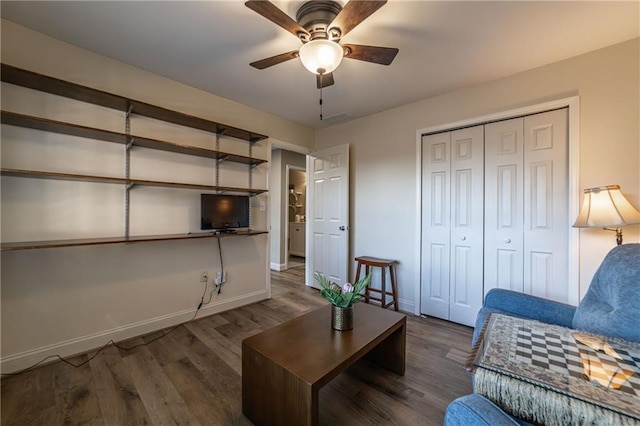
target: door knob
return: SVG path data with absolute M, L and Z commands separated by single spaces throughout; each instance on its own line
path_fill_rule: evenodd
M 345 226 L 341 226 L 340 225 L 339 230 L 344 231 L 346 230 L 346 227 Z
M 468 238 L 466 236 L 462 236 L 459 238 L 463 241 L 464 241 Z
M 505 238 L 504 241 L 505 243 L 509 244 L 511 241 L 511 239 L 509 238 Z

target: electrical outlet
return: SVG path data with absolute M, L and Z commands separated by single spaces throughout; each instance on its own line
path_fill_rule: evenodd
M 201 271 L 200 281 L 201 283 L 205 283 L 208 282 L 208 273 L 207 271 L 203 271 L 202 273 Z
M 226 271 L 224 272 L 218 272 L 216 273 L 215 284 L 219 285 L 220 284 L 224 284 L 226 281 L 227 277 L 227 273 Z

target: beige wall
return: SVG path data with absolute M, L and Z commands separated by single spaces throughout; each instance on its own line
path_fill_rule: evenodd
M 416 134 L 418 130 L 574 96 L 580 97 L 580 141 L 579 188 L 618 183 L 636 207 L 640 208 L 640 138 L 639 121 L 640 73 L 639 38 L 630 41 L 492 82 L 465 88 L 316 132 L 316 148 L 320 149 L 345 143 L 351 144 L 351 217 L 352 240 L 351 256 L 368 254 L 400 260 L 399 274 L 401 302 L 405 309 L 412 310 L 419 297 L 415 288 L 419 243 L 416 226 L 419 215 L 417 204 L 417 149 Z M 615 243 L 614 235 L 607 231 L 589 229 L 580 231 L 580 294 L 584 293 L 601 259 Z M 640 226 L 625 227 L 625 243 L 640 240 Z
M 199 274 L 207 270 L 211 278 L 221 267 L 216 239 L 3 252 L 1 276 L 2 372 L 20 369 L 54 353 L 66 356 L 101 346 L 111 339 L 119 340 L 189 320 L 204 293 Z M 277 138 L 279 143 L 309 149 L 313 143 L 313 130 L 87 51 L 31 31 L 2 20 L 2 62 Z M 123 188 L 113 185 L 2 177 L 2 241 L 25 241 L 123 235 Z M 2 166 L 121 177 L 124 172 L 124 152 L 122 146 L 2 125 Z M 246 238 L 226 238 L 222 240 L 224 268 L 229 278 L 220 295 L 215 295 L 198 315 L 207 315 L 266 298 L 269 293 L 268 234 Z M 134 187 L 132 194 L 132 235 L 166 234 L 199 231 L 199 191 Z M 124 113 L 2 83 L 2 107 L 10 110 L 124 132 Z M 136 178 L 210 184 L 214 160 L 142 149 L 132 149 L 132 176 Z M 212 135 L 138 117 L 132 118 L 132 134 L 143 130 L 148 137 L 211 147 Z M 225 162 L 227 173 L 221 173 L 220 185 L 247 187 L 247 167 Z M 267 194 L 254 198 L 253 229 L 267 229 L 267 214 L 258 207 L 267 203 Z M 267 188 L 268 164 L 254 168 L 253 188 Z M 221 138 L 221 150 L 249 149 L 246 143 Z M 263 141 L 254 146 L 255 157 L 269 158 L 270 141 Z

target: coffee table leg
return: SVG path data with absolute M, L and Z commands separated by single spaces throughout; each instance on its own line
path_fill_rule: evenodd
M 365 358 L 388 370 L 400 375 L 404 375 L 406 362 L 406 318 L 404 318 L 401 326 L 368 353 Z
M 252 347 L 243 343 L 242 350 L 242 404 L 243 414 L 256 425 L 318 425 L 319 421 L 318 390 L 313 387 L 252 348 Z

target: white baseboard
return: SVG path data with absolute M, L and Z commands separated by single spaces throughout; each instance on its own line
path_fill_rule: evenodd
M 415 309 L 415 305 L 413 301 L 412 300 L 404 299 L 399 299 L 398 301 L 398 305 L 400 311 L 407 312 L 413 313 Z
M 286 269 L 286 265 L 284 264 L 270 263 L 270 269 L 276 271 L 283 271 Z
M 66 341 L 7 356 L 0 359 L 0 371 L 4 374 L 18 371 L 26 368 L 48 357 L 56 355 L 63 357 L 68 357 L 98 349 L 111 340 L 116 342 L 138 336 L 186 322 L 192 319 L 196 309 L 194 308 L 120 327 Z M 211 315 L 260 301 L 268 298 L 267 289 L 256 292 L 212 303 L 201 308 L 197 318 Z M 53 357 L 42 364 L 56 361 L 58 357 Z
M 414 303 L 412 301 L 405 299 L 398 299 L 398 309 L 403 312 L 407 313 L 411 313 L 413 314 L 415 307 Z M 373 301 L 369 303 L 380 306 L 380 302 Z M 388 306 L 387 309 L 392 309 L 394 308 Z M 364 300 L 363 302 L 360 303 L 364 303 Z M 389 298 L 388 301 L 390 300 Z

